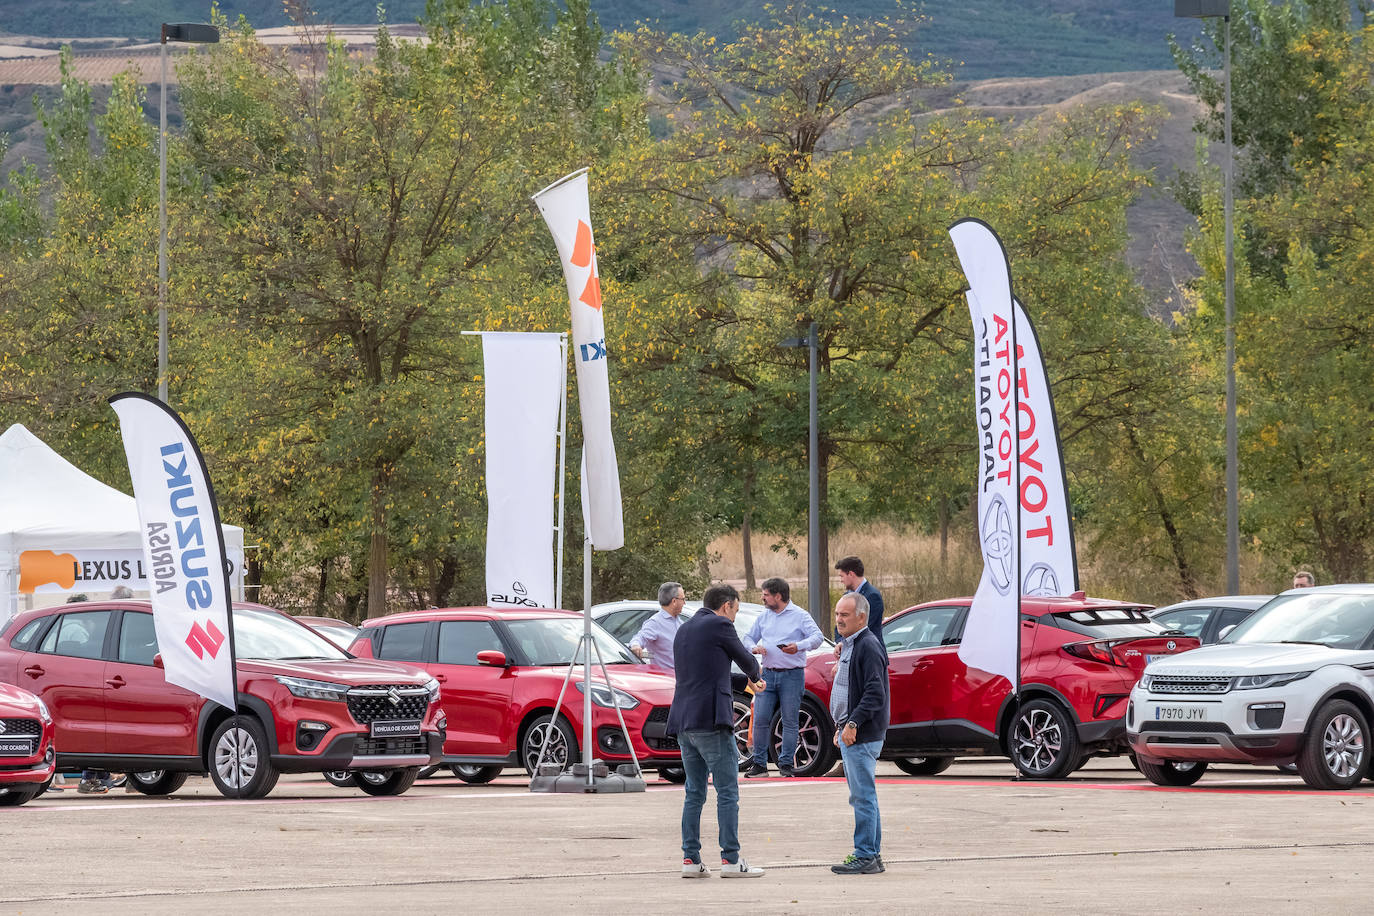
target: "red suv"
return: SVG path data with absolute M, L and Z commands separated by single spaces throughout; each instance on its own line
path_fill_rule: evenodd
M 472 608 L 408 612 L 367 621 L 350 649 L 355 655 L 404 662 L 425 669 L 439 681 L 441 701 L 450 718 L 443 758 L 465 782 L 490 782 L 506 767 L 521 766 L 533 776 L 546 733 L 553 728 L 544 762 L 562 765 L 579 758 L 583 726 L 582 677 L 575 671 L 556 716 L 555 705 L 585 625 L 581 614 L 561 610 Z M 639 664 L 624 646 L 594 622 L 592 633 L 611 680 L 609 688 L 595 667 L 592 689 L 594 755 L 612 765 L 631 762 L 631 751 L 620 728 L 616 706 L 623 717 L 637 758 L 646 769 L 661 769 L 671 779 L 682 760 L 675 739 L 666 736 L 666 722 L 675 684 L 674 677 Z
M 55 722 L 58 767 L 128 772 L 134 789 L 153 796 L 177 791 L 190 773 L 208 773 L 222 795 L 252 799 L 270 793 L 280 773 L 348 769 L 386 773 L 385 778 L 358 783 L 370 795 L 400 794 L 412 785 L 420 767 L 438 762 L 446 722 L 437 702 L 438 683 L 414 668 L 354 658 L 305 626 L 270 608 L 243 604 L 233 611 L 239 714 L 164 680 L 149 602 L 128 600 L 64 605 L 21 613 L 0 634 L 0 680 L 19 684 L 45 701 Z
M 16 806 L 24 804 L 44 791 L 55 771 L 54 724 L 48 709 L 41 699 L 29 692 L 5 683 L 0 683 L 0 806 Z
M 889 653 L 891 719 L 882 756 L 912 775 L 930 775 L 946 770 L 957 756 L 1008 755 L 1022 774 L 1035 778 L 1064 778 L 1090 757 L 1128 753 L 1124 723 L 1129 694 L 1150 659 L 1196 648 L 1200 642 L 1149 619 L 1146 606 L 1085 598 L 1081 592 L 1069 598 L 1023 597 L 1020 616 L 1021 694 L 1019 705 L 1013 701 L 1008 680 L 966 666 L 957 654 L 970 602 L 968 598 L 931 602 L 907 609 L 884 620 L 883 638 Z

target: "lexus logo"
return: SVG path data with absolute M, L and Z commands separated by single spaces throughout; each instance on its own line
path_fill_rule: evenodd
M 517 580 L 512 583 L 512 591 L 523 599 L 528 593 L 526 587 L 524 587 L 522 583 Z
M 395 687 L 391 687 L 387 693 L 387 698 L 393 706 L 399 706 L 401 703 L 401 695 Z
M 1015 537 L 1012 527 L 1011 517 L 1004 500 L 995 494 L 984 517 L 981 533 L 983 551 L 986 563 L 986 569 L 996 590 L 1003 595 L 1008 594 L 1012 583 L 1012 571 L 1015 549 Z
M 1166 644 L 1166 648 L 1170 651 L 1176 650 L 1177 645 L 1174 640 L 1169 640 Z

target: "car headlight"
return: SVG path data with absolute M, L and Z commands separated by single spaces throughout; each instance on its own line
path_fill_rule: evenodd
M 35 697 L 37 702 L 41 718 L 46 723 L 51 724 L 53 720 L 49 709 L 43 700 L 39 697 Z
M 1139 685 L 1142 687 L 1147 689 L 1151 687 L 1153 680 L 1153 676 L 1147 673 L 1141 676 L 1139 680 Z
M 276 676 L 274 680 L 286 687 L 293 696 L 311 699 L 341 701 L 346 701 L 349 688 L 345 685 L 329 682 L 286 676 Z
M 429 701 L 431 704 L 435 702 L 439 699 L 440 691 L 440 682 L 436 679 L 432 677 L 424 685 L 429 695 Z
M 593 683 L 591 687 L 591 697 L 594 704 L 601 707 L 608 708 L 633 709 L 639 705 L 639 700 L 632 695 L 620 689 L 612 688 L 605 684 Z M 577 688 L 580 692 L 585 692 L 585 685 L 583 681 L 575 681 Z
M 1235 689 L 1252 689 L 1267 688 L 1283 686 L 1309 676 L 1311 671 L 1258 675 L 1240 676 L 1236 677 L 1233 685 Z

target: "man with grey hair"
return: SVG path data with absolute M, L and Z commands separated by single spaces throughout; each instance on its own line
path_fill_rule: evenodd
M 885 869 L 881 857 L 881 825 L 876 788 L 876 764 L 883 745 L 890 715 L 890 702 L 886 655 L 877 637 L 868 626 L 870 609 L 868 600 L 856 590 L 841 596 L 835 607 L 835 620 L 844 645 L 835 671 L 831 699 L 831 711 L 837 728 L 834 741 L 841 753 L 854 816 L 854 851 L 842 863 L 831 867 L 834 873 L 842 875 L 866 875 L 882 873 Z
M 671 672 L 675 669 L 673 644 L 679 628 L 684 622 L 682 613 L 685 603 L 685 591 L 680 583 L 671 581 L 661 584 L 658 593 L 658 602 L 661 609 L 646 620 L 637 634 L 630 642 L 630 649 L 639 659 L 652 658 L 652 664 Z

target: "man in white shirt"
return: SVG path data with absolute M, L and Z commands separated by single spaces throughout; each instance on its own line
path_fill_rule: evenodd
M 768 776 L 767 763 L 774 711 L 779 710 L 782 727 L 782 744 L 777 758 L 781 776 L 794 776 L 795 753 L 798 740 L 798 725 L 808 651 L 822 645 L 825 638 L 812 618 L 805 610 L 790 602 L 790 588 L 785 579 L 774 577 L 762 582 L 762 599 L 769 612 L 760 614 L 743 640 L 753 653 L 760 655 L 767 688 L 753 699 L 752 760 L 745 770 L 745 777 Z
M 685 592 L 680 583 L 666 582 L 659 587 L 658 600 L 661 610 L 645 620 L 638 633 L 630 642 L 630 649 L 639 659 L 651 658 L 653 664 L 670 672 L 674 671 L 674 658 L 673 643 L 679 627 L 685 622 L 681 614 L 685 604 Z

